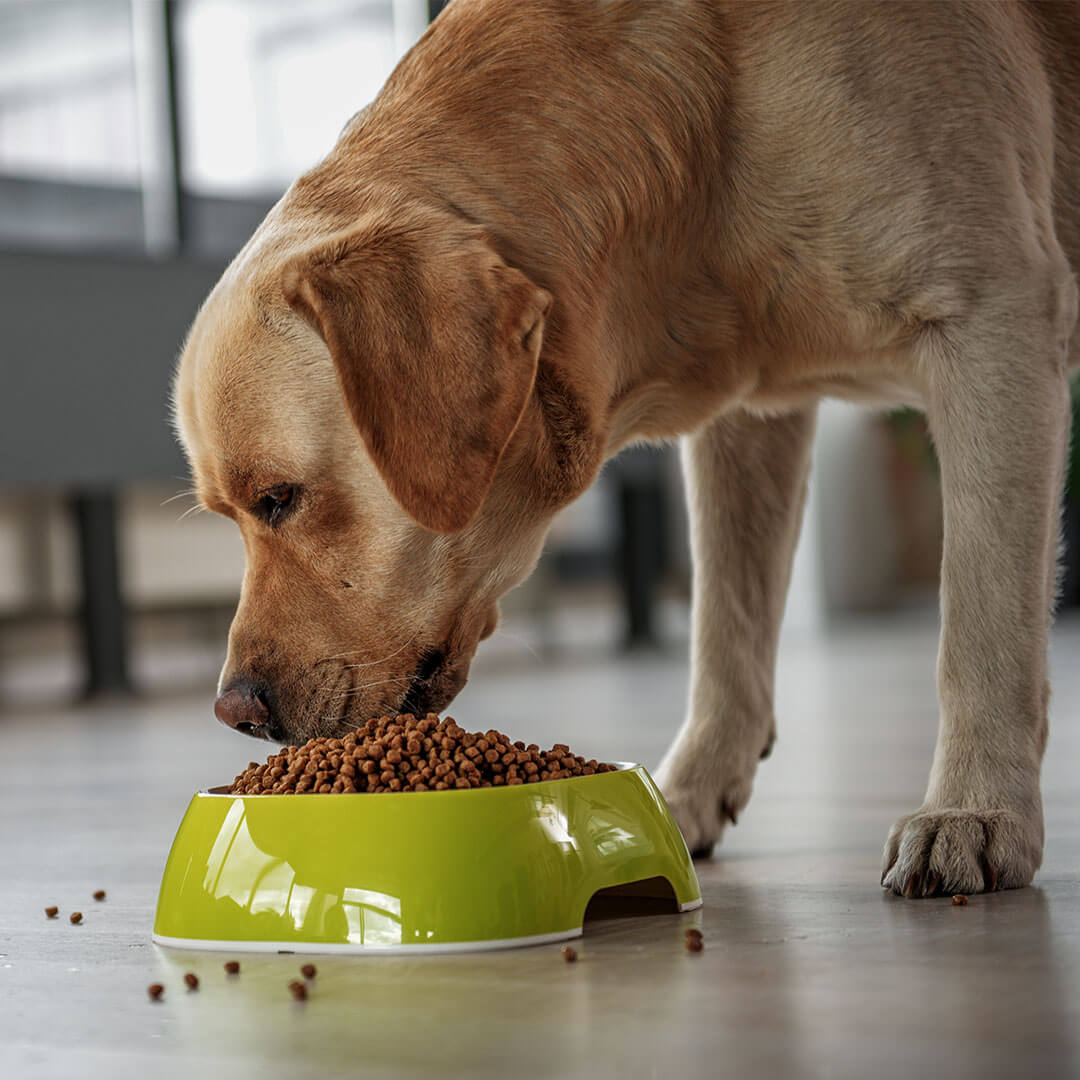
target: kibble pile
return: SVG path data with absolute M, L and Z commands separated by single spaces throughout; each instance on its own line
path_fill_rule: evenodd
M 546 752 L 493 730 L 483 733 L 467 733 L 450 718 L 440 719 L 433 713 L 421 719 L 406 715 L 369 720 L 362 728 L 341 738 L 313 738 L 301 747 L 290 746 L 269 757 L 265 764 L 252 763 L 229 787 L 232 794 L 370 793 L 463 789 L 517 785 L 614 771 L 615 766 L 572 755 L 566 745 L 558 744 Z

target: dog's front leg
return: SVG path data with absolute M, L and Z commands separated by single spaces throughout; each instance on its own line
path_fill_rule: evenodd
M 981 331 L 965 328 L 966 341 L 943 341 L 934 364 L 928 411 L 941 463 L 945 518 L 945 540 L 942 574 L 942 631 L 938 667 L 940 729 L 927 792 L 920 810 L 897 821 L 884 851 L 882 885 L 908 897 L 1024 886 L 1031 881 L 1042 857 L 1043 826 L 1039 776 L 1047 734 L 1047 633 L 1054 583 L 1063 459 L 1068 435 L 1068 400 L 1063 358 L 1069 327 L 1046 325 L 1044 302 L 1030 304 L 1026 318 L 1014 311 Z
M 692 852 L 708 851 L 719 838 L 727 820 L 733 823 L 749 799 L 758 761 L 769 753 L 774 738 L 773 691 L 776 645 L 804 502 L 816 409 L 765 419 L 744 412 L 722 415 L 684 441 L 683 458 L 691 521 L 693 579 L 691 685 L 687 718 L 659 768 L 658 781 Z

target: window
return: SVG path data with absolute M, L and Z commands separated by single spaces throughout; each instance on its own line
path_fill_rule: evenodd
M 397 60 L 423 30 L 428 18 L 427 0 L 48 0 L 0 0 L 0 243 L 12 246 L 168 251 L 176 248 L 177 222 L 183 221 L 184 247 L 193 252 L 226 256 L 240 246 L 282 189 L 329 150 L 346 121 L 376 94 Z M 179 186 L 174 169 L 173 145 L 179 155 Z

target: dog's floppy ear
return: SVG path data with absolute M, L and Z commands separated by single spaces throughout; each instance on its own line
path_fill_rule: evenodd
M 321 335 L 332 357 L 351 417 L 392 496 L 415 521 L 432 531 L 449 534 L 463 529 L 475 516 L 487 494 L 500 459 L 532 391 L 550 295 L 503 261 L 483 241 L 434 245 L 419 234 L 391 227 L 346 233 L 294 259 L 286 266 L 282 283 L 287 301 Z

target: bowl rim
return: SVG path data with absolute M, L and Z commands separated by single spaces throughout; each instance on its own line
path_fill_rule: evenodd
M 520 788 L 530 790 L 577 781 L 589 781 L 595 778 L 629 772 L 640 769 L 652 778 L 640 763 L 623 761 L 607 762 L 616 768 L 607 772 L 515 785 L 486 788 L 450 789 L 439 791 L 432 789 L 422 792 L 411 791 L 332 793 L 301 792 L 300 796 L 307 798 L 332 798 L 343 795 L 369 795 L 381 797 L 425 796 L 430 795 L 445 796 L 452 795 L 463 796 L 515 791 Z M 247 799 L 291 799 L 297 797 L 296 793 L 272 793 L 261 794 L 233 793 L 228 790 L 228 785 L 220 785 L 215 787 L 198 789 L 195 795 L 212 798 Z

